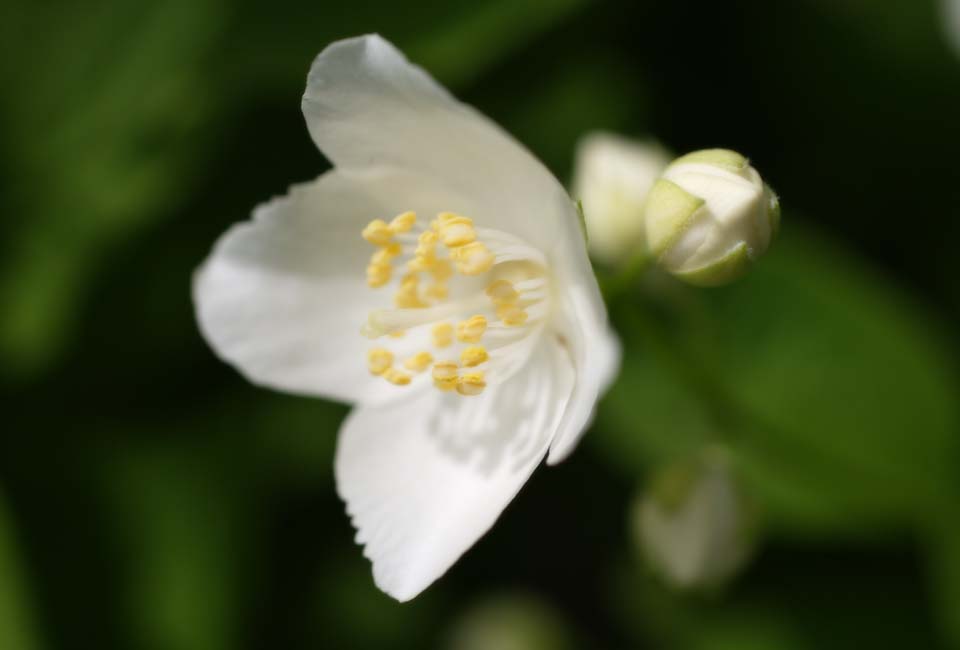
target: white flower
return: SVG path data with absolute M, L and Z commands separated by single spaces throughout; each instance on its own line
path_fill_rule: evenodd
M 591 253 L 596 259 L 609 264 L 618 263 L 646 249 L 643 209 L 649 190 L 670 161 L 666 151 L 658 145 L 631 140 L 611 133 L 596 132 L 583 137 L 578 144 L 574 167 L 573 195 L 581 200 L 588 234 L 588 245 Z
M 713 149 L 688 154 L 672 162 L 650 191 L 646 209 L 646 230 L 650 248 L 663 268 L 691 284 L 710 286 L 724 284 L 742 275 L 758 257 L 766 251 L 779 228 L 780 212 L 778 200 L 746 158 L 731 150 Z
M 751 555 L 753 549 L 752 520 L 749 506 L 721 450 L 710 449 L 693 461 L 669 466 L 655 477 L 650 491 L 638 502 L 633 513 L 633 531 L 650 564 L 671 585 L 680 589 L 709 588 L 721 585 L 737 572 Z
M 597 398 L 614 373 L 619 355 L 586 254 L 575 206 L 552 175 L 513 139 L 473 109 L 462 104 L 381 37 L 367 36 L 335 42 L 312 63 L 302 107 L 312 139 L 336 167 L 319 178 L 255 209 L 253 220 L 231 227 L 195 276 L 194 297 L 201 330 L 217 353 L 255 383 L 290 392 L 338 399 L 356 404 L 341 428 L 335 462 L 336 482 L 380 588 L 401 601 L 412 598 L 445 572 L 494 522 L 545 455 L 555 464 L 571 452 L 588 422 Z

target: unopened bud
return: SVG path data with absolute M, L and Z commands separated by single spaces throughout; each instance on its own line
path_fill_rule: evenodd
M 730 150 L 715 149 L 699 151 L 683 156 L 669 165 L 650 191 L 646 208 L 646 232 L 650 248 L 664 269 L 693 285 L 716 286 L 732 281 L 747 271 L 753 262 L 767 250 L 779 227 L 780 213 L 778 199 L 745 157 Z
M 635 141 L 608 133 L 592 133 L 581 139 L 576 150 L 574 171 L 573 194 L 582 204 L 588 237 L 588 247 L 594 258 L 604 263 L 613 264 L 625 260 L 638 251 L 646 251 L 643 208 L 649 191 L 670 160 L 665 150 L 656 145 Z
M 736 573 L 749 557 L 753 549 L 752 518 L 748 503 L 740 489 L 721 450 L 711 449 L 694 460 L 669 466 L 656 475 L 649 489 L 638 502 L 633 513 L 633 531 L 648 562 L 670 586 L 680 589 L 707 589 L 721 585 Z

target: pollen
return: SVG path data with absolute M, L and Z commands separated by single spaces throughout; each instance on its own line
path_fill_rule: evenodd
M 474 371 L 476 372 L 465 373 L 457 379 L 456 389 L 459 394 L 467 396 L 473 396 L 481 394 L 486 386 L 483 371 Z
M 371 263 L 367 268 L 366 272 L 367 278 L 367 284 L 372 288 L 378 288 L 384 286 L 390 281 L 392 274 L 392 267 L 388 264 L 377 264 Z
M 393 242 L 385 246 L 379 248 L 371 257 L 370 261 L 371 265 L 383 265 L 390 264 L 393 259 L 399 255 L 402 251 L 400 244 L 396 242 Z
M 391 338 L 395 338 L 397 339 L 402 338 L 406 335 L 406 331 L 404 330 L 395 330 L 397 331 L 393 331 L 388 334 Z
M 388 227 L 392 234 L 397 234 L 407 232 L 415 225 L 417 219 L 415 211 L 407 211 L 395 217 L 391 221 Z
M 434 384 L 438 389 L 445 391 L 453 390 L 458 387 L 459 371 L 457 363 L 453 361 L 440 361 L 433 365 L 432 376 Z
M 453 267 L 449 261 L 445 259 L 437 259 L 429 270 L 434 279 L 438 282 L 444 282 L 453 276 L 454 272 Z
M 476 232 L 473 225 L 473 221 L 470 218 L 457 215 L 449 215 L 449 213 L 445 213 L 445 219 L 439 220 L 438 232 L 443 244 L 448 247 L 459 247 L 470 243 L 476 241 Z
M 472 346 L 464 349 L 461 353 L 461 362 L 464 367 L 475 367 L 487 361 L 489 357 L 486 349 L 482 346 Z
M 390 351 L 383 348 L 374 348 L 368 351 L 367 359 L 369 371 L 374 375 L 382 375 L 392 367 L 394 356 Z
M 527 321 L 528 315 L 526 311 L 513 305 L 502 305 L 496 309 L 498 318 L 507 326 L 518 326 L 522 325 Z
M 449 323 L 438 323 L 432 329 L 432 337 L 434 346 L 438 348 L 442 348 L 450 346 L 453 342 L 454 327 Z
M 372 244 L 380 246 L 385 246 L 391 243 L 392 233 L 388 224 L 381 219 L 374 219 L 362 230 L 362 237 L 367 241 Z
M 475 241 L 465 245 L 450 249 L 450 254 L 456 265 L 458 271 L 465 275 L 479 275 L 486 272 L 493 266 L 495 259 L 493 255 L 482 242 Z
M 414 372 L 422 372 L 433 363 L 433 356 L 428 352 L 424 351 L 418 353 L 404 361 L 403 365 L 407 369 Z
M 383 373 L 383 377 L 389 382 L 395 385 L 402 386 L 410 384 L 411 380 L 411 376 L 409 374 L 394 368 L 390 368 Z
M 464 321 L 458 322 L 456 334 L 458 340 L 465 343 L 478 343 L 487 329 L 487 319 L 482 315 L 474 315 Z
M 504 279 L 500 279 L 489 285 L 486 290 L 486 294 L 495 305 L 511 305 L 517 302 L 520 296 L 514 287 L 512 282 Z
M 435 283 L 428 286 L 424 292 L 427 297 L 437 301 L 445 300 L 448 296 L 448 289 L 445 284 Z
M 414 273 L 407 273 L 402 279 L 394 298 L 395 305 L 399 308 L 413 309 L 427 307 L 426 303 L 422 301 L 419 295 L 419 277 Z

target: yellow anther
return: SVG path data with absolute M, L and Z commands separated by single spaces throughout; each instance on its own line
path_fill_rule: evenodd
M 474 371 L 476 372 L 465 373 L 458 378 L 456 386 L 457 393 L 467 396 L 473 396 L 482 393 L 486 385 L 484 378 L 484 373 L 481 371 Z
M 394 297 L 394 303 L 396 307 L 403 309 L 417 309 L 426 307 L 428 305 L 422 300 L 421 300 L 415 287 L 412 289 L 401 287 L 396 293 Z
M 429 269 L 430 273 L 437 282 L 444 282 L 453 276 L 454 271 L 450 262 L 445 259 L 437 259 Z
M 440 323 L 433 326 L 432 331 L 432 337 L 435 347 L 442 348 L 451 345 L 453 342 L 454 327 L 449 323 Z
M 382 376 L 389 382 L 395 385 L 403 386 L 404 385 L 408 385 L 411 381 L 411 377 L 409 374 L 394 368 L 390 368 L 384 372 Z
M 390 351 L 383 348 L 374 348 L 368 351 L 367 359 L 369 371 L 375 375 L 382 375 L 393 365 L 394 356 Z
M 426 306 L 426 303 L 420 299 L 418 286 L 419 282 L 419 276 L 415 273 L 408 273 L 401 280 L 400 286 L 395 295 L 395 305 L 400 308 L 421 308 Z
M 464 349 L 461 353 L 461 362 L 464 367 L 474 367 L 487 361 L 489 357 L 486 349 L 482 346 L 472 346 Z
M 519 294 L 509 280 L 501 279 L 490 284 L 486 290 L 486 294 L 495 305 L 510 305 L 516 303 L 519 298 Z
M 426 296 L 434 300 L 440 301 L 445 300 L 448 296 L 448 290 L 446 285 L 437 283 L 438 284 L 432 284 L 426 288 L 425 293 Z
M 487 327 L 487 321 L 485 317 L 481 315 L 475 315 L 464 321 L 459 322 L 457 326 L 456 336 L 459 341 L 467 343 L 478 343 L 481 339 Z
M 418 373 L 424 371 L 433 361 L 433 356 L 428 352 L 424 351 L 418 353 L 404 361 L 404 367 L 410 370 Z
M 367 241 L 375 245 L 382 246 L 388 245 L 391 241 L 392 233 L 387 223 L 380 219 L 375 219 L 368 224 L 362 231 L 362 237 Z
M 402 252 L 402 248 L 400 244 L 396 242 L 392 242 L 379 248 L 371 257 L 371 264 L 379 265 L 384 264 L 389 264 L 393 258 L 399 256 Z
M 407 211 L 393 218 L 389 224 L 390 231 L 395 234 L 409 231 L 416 222 L 416 213 L 412 211 Z
M 423 231 L 418 237 L 418 245 L 415 250 L 415 254 L 425 256 L 433 253 L 439 240 L 439 237 L 436 232 L 430 231 Z
M 455 389 L 458 384 L 458 378 L 459 372 L 457 363 L 452 361 L 440 361 L 435 364 L 432 371 L 432 377 L 435 386 L 441 390 L 448 391 Z
M 472 220 L 466 217 L 456 216 L 440 223 L 439 230 L 440 237 L 445 246 L 450 247 L 459 247 L 475 241 L 476 237 L 476 233 L 474 229 Z
M 389 333 L 388 336 L 399 339 L 399 338 L 403 338 L 406 334 L 406 331 L 402 330 L 397 330 Z
M 466 275 L 479 275 L 489 270 L 493 265 L 495 260 L 493 255 L 482 242 L 473 242 L 466 245 L 451 249 L 451 258 L 455 261 L 458 271 Z
M 526 321 L 528 317 L 527 312 L 522 309 L 512 305 L 501 305 L 496 311 L 498 317 L 506 326 L 516 326 L 523 325 Z
M 366 270 L 367 280 L 368 285 L 372 288 L 378 288 L 384 286 L 390 281 L 392 273 L 392 267 L 388 264 L 369 264 Z

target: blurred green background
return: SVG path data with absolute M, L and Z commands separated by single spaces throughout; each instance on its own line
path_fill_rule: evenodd
M 0 379 L 4 420 L 0 458 L 0 649 L 467 648 L 960 648 L 960 425 L 957 370 L 960 218 L 960 49 L 952 50 L 940 4 L 926 0 L 847 0 L 590 2 L 585 0 L 459 0 L 442 3 L 183 0 L 5 1 L 0 8 L 0 142 Z M 304 127 L 299 101 L 311 59 L 334 38 L 379 31 L 463 98 L 499 121 L 565 179 L 578 136 L 597 127 L 658 140 L 677 152 L 719 145 L 743 151 L 781 195 L 785 212 L 781 238 L 751 276 L 729 287 L 705 292 L 650 278 L 609 305 L 627 352 L 620 380 L 601 404 L 596 424 L 570 461 L 537 472 L 494 529 L 441 580 L 412 603 L 399 605 L 377 591 L 332 484 L 332 455 L 343 406 L 258 390 L 215 359 L 195 328 L 189 290 L 191 274 L 219 234 L 256 204 L 327 168 Z M 726 442 L 758 514 L 759 551 L 740 576 L 721 591 L 685 595 L 666 589 L 640 555 L 630 534 L 629 511 L 648 474 L 718 439 Z

